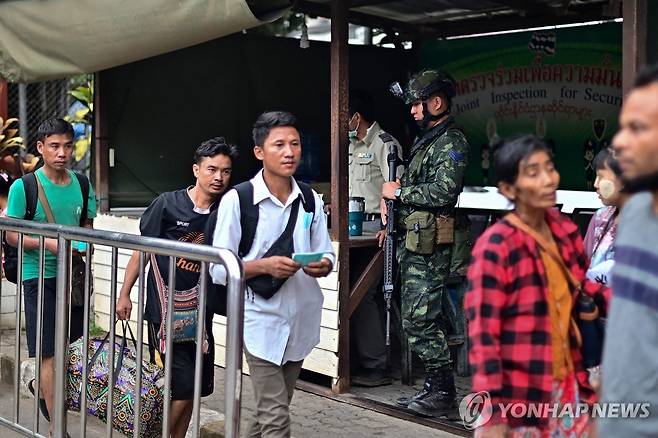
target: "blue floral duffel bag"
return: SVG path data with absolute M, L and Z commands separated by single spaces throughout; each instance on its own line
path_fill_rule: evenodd
M 121 343 L 115 342 L 115 355 L 113 405 L 113 429 L 132 437 L 135 423 L 134 391 L 137 369 L 136 351 L 137 345 L 129 325 L 124 322 Z M 88 381 L 84 386 L 87 396 L 87 412 L 107 423 L 107 401 L 109 373 L 109 333 L 103 339 L 89 339 L 88 344 L 88 354 L 92 356 L 88 364 Z M 162 418 L 164 406 L 164 370 L 157 365 L 144 361 L 141 365 L 142 369 L 140 421 L 140 438 L 160 437 L 162 432 Z M 83 358 L 83 339 L 81 338 L 69 345 L 69 361 L 67 373 L 67 398 L 68 410 L 80 411 L 81 391 L 83 387 L 82 362 Z M 127 345 L 127 332 L 133 342 L 132 346 Z

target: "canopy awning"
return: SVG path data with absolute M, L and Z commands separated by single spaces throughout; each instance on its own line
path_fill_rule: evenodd
M 255 10 L 256 17 L 245 0 L 11 0 L 0 2 L 0 76 L 11 82 L 28 82 L 45 80 L 98 71 L 194 45 L 262 24 L 263 20 L 270 21 L 282 15 L 287 8 L 269 10 L 264 15 Z M 270 0 L 269 4 L 290 6 L 289 0 L 274 2 Z

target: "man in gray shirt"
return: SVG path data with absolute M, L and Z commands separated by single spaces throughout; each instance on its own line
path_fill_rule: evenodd
M 639 74 L 632 90 L 625 99 L 620 116 L 620 128 L 613 140 L 613 147 L 621 164 L 625 189 L 636 194 L 624 207 L 615 244 L 615 265 L 612 276 L 613 297 L 610 306 L 602 369 L 602 402 L 612 404 L 645 404 L 635 417 L 624 414 L 624 408 L 612 410 L 609 404 L 607 418 L 602 418 L 599 423 L 600 437 L 652 437 L 658 435 L 658 65 Z

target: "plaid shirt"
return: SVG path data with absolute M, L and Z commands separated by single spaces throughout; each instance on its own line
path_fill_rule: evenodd
M 474 392 L 489 391 L 494 415 L 488 424 L 507 423 L 512 427 L 545 425 L 547 420 L 542 418 L 502 418 L 498 403 L 550 403 L 553 380 L 552 369 L 551 325 L 546 298 L 548 293 L 544 267 L 535 240 L 503 219 L 485 231 L 474 247 L 468 275 L 468 288 L 465 298 L 470 343 L 469 360 L 474 369 L 472 388 Z M 586 263 L 582 240 L 576 225 L 553 208 L 545 216 L 566 265 L 577 278 L 582 281 L 585 292 L 607 302 L 610 290 L 599 284 L 585 279 Z M 595 401 L 595 394 L 588 382 L 588 372 L 582 368 L 580 352 L 572 333 L 570 345 L 581 398 L 589 402 Z

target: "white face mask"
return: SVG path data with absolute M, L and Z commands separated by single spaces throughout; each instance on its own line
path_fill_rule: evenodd
M 358 128 L 360 123 L 360 119 L 355 129 L 353 130 L 349 130 L 348 133 L 348 137 L 350 140 L 354 140 L 358 139 Z M 355 113 L 348 123 L 348 125 L 350 124 L 356 115 L 356 113 Z

